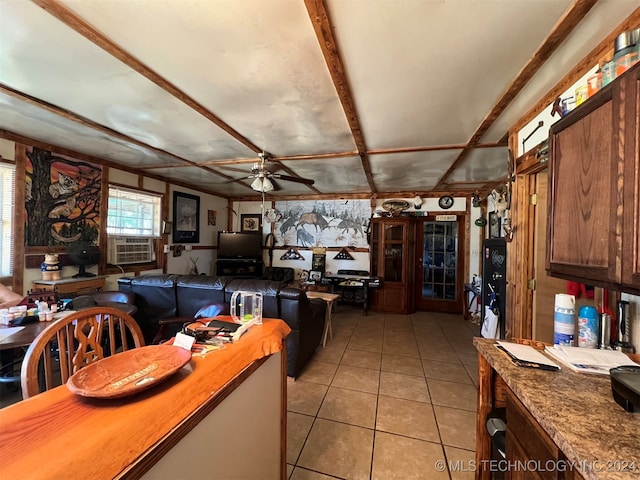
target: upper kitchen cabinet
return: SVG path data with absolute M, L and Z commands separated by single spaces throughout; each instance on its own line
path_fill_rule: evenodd
M 546 266 L 550 275 L 589 284 L 637 293 L 640 289 L 640 209 L 638 196 L 640 192 L 638 148 L 639 137 L 637 117 L 640 111 L 639 87 L 640 77 L 639 63 L 550 128 L 550 180 L 549 213 Z

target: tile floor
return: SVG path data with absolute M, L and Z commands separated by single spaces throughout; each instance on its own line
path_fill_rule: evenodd
M 339 306 L 333 317 L 333 339 L 320 349 L 295 382 L 288 382 L 287 473 L 290 480 L 333 479 L 472 479 L 472 472 L 438 472 L 435 465 L 437 460 L 468 462 L 474 458 L 477 385 L 477 355 L 471 339 L 479 333 L 479 327 L 463 320 L 461 315 L 420 312 L 408 316 L 370 313 L 366 318 L 358 307 Z

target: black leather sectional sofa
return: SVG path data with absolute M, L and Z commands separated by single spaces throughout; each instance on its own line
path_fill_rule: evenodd
M 208 304 L 217 303 L 226 305 L 223 313 L 229 313 L 230 296 L 237 290 L 260 292 L 263 296 L 263 318 L 281 318 L 293 329 L 287 338 L 287 376 L 295 378 L 320 345 L 325 322 L 326 304 L 321 300 L 308 298 L 304 290 L 288 286 L 285 282 L 257 279 L 235 279 L 231 277 L 219 277 L 199 275 L 156 274 L 118 278 L 119 290 L 135 293 L 135 304 L 138 310 L 134 315 L 142 330 L 146 341 L 149 345 L 159 331 L 159 320 L 180 317 L 193 317 L 200 308 Z

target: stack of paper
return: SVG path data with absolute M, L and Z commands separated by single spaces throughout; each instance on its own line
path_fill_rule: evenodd
M 510 342 L 498 341 L 497 346 L 503 350 L 512 360 L 516 364 L 520 366 L 550 370 L 558 370 L 561 368 L 552 361 L 546 357 L 539 351 L 528 345 L 519 344 Z
M 609 369 L 624 365 L 639 365 L 634 362 L 625 354 L 619 351 L 572 347 L 560 345 L 555 345 L 550 347 L 546 347 L 545 351 L 565 364 L 570 368 L 577 372 L 603 374 L 609 375 Z

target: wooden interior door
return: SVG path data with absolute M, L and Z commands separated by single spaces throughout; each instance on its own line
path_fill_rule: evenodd
M 533 243 L 534 251 L 534 270 L 535 288 L 533 292 L 532 325 L 532 338 L 536 340 L 553 343 L 554 306 L 556 293 L 566 293 L 567 281 L 548 276 L 545 269 L 546 247 L 546 238 L 548 215 L 547 205 L 548 191 L 548 171 L 545 170 L 536 174 L 535 191 L 537 198 L 537 205 L 535 209 L 535 223 Z

